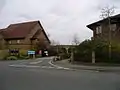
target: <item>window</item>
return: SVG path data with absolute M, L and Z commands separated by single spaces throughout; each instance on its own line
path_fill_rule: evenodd
M 115 31 L 116 29 L 116 24 L 111 24 L 111 31 Z
M 103 27 L 99 26 L 97 27 L 96 28 L 96 34 L 98 34 L 102 33 L 102 28 Z
M 38 38 L 37 41 L 40 41 Z
M 11 40 L 10 42 L 9 40 L 9 44 L 12 44 Z
M 17 40 L 17 44 L 21 43 L 20 42 L 20 40 Z

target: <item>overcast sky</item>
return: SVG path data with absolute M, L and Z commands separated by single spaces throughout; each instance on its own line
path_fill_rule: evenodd
M 82 41 L 91 37 L 92 37 L 92 31 L 87 28 L 86 25 L 94 22 L 95 21 L 100 19 L 100 12 L 101 8 L 102 8 L 109 5 L 109 6 L 113 6 L 113 4 L 116 8 L 116 10 L 115 14 L 116 14 L 120 13 L 120 0 L 0 0 L 0 28 L 4 28 L 8 26 L 9 24 L 14 23 L 26 21 L 36 20 L 40 20 L 46 32 L 49 33 L 51 41 L 52 40 L 58 41 L 62 44 L 71 44 L 73 37 L 76 33 L 79 38 L 81 42 Z

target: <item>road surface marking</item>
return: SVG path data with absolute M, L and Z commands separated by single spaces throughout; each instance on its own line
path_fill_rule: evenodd
M 49 64 L 57 68 L 58 69 L 63 69 L 68 70 L 72 70 L 72 69 L 59 66 L 52 63 L 52 60 L 48 62 Z
M 42 59 L 41 61 L 31 62 L 28 64 L 37 64 L 42 62 Z
M 8 65 L 11 67 L 26 67 L 26 65 Z
M 47 68 L 51 68 L 51 69 L 56 67 L 52 67 L 50 66 Z
M 41 66 L 32 66 L 26 65 L 26 67 L 31 68 L 37 68 Z
M 70 70 L 70 68 L 69 68 L 65 68 L 63 69 Z
M 46 66 L 39 66 L 27 65 L 8 65 L 11 67 L 19 67 L 23 68 L 21 67 L 32 68 L 46 68 L 51 69 L 56 67 Z
M 47 66 L 43 66 L 40 68 L 46 68 L 51 69 L 56 67 Z
M 19 64 L 17 65 L 17 64 L 14 65 L 14 64 L 13 65 L 8 65 L 12 67 L 26 67 L 26 68 L 49 68 L 49 69 L 55 68 L 55 69 L 64 69 L 64 70 L 71 70 L 70 68 L 61 67 L 61 66 L 59 66 L 52 63 L 52 60 L 51 60 L 48 62 L 51 66 L 34 66 L 34 64 L 38 64 L 38 63 L 41 63 L 44 60 L 36 61 L 36 62 L 31 62 L 29 64 L 31 64 L 31 65 L 21 65 L 21 64 L 19 65 Z M 33 65 L 32 65 L 33 64 Z
M 43 66 L 40 68 L 47 68 L 47 66 Z
M 48 62 L 49 64 L 57 68 L 63 68 L 65 67 L 61 67 L 52 63 L 52 60 Z

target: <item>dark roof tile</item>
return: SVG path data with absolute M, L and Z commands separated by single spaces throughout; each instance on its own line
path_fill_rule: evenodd
M 50 41 L 42 26 L 40 22 L 38 21 L 30 21 L 32 22 L 28 22 L 13 24 L 9 25 L 6 29 L 0 29 L 0 34 L 2 34 L 5 40 L 6 39 L 12 39 L 25 38 L 31 31 L 34 27 L 35 25 L 39 24 L 42 29 L 43 32 L 45 36 L 49 42 L 50 44 Z M 38 35 L 39 32 L 40 34 L 40 30 L 39 30 L 35 33 L 36 34 L 32 36 L 32 38 L 36 38 Z
M 7 39 L 14 38 L 25 38 L 36 24 L 38 23 L 38 21 L 34 21 L 32 22 L 26 22 L 22 23 L 14 24 L 9 25 L 8 27 L 3 34 L 5 35 L 3 36 Z

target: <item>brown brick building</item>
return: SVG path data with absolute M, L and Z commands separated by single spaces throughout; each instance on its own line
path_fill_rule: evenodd
M 111 32 L 111 41 L 120 43 L 120 14 L 113 16 L 110 17 L 110 20 L 108 18 L 106 18 L 102 20 L 96 22 L 89 25 L 86 26 L 93 31 L 93 38 L 96 39 L 103 39 L 107 41 L 109 40 L 109 32 Z M 109 20 L 110 22 L 110 23 L 109 25 Z M 111 31 L 110 29 L 111 27 Z
M 22 50 L 20 49 L 25 50 L 29 50 L 37 47 L 35 46 L 37 45 L 41 46 L 44 45 L 44 48 L 49 48 L 50 44 L 50 41 L 43 28 L 40 22 L 38 21 L 32 21 L 30 22 L 26 22 L 14 24 L 9 25 L 7 28 L 3 29 L 0 30 L 0 49 L 12 49 L 16 48 Z M 40 45 L 41 44 L 43 45 Z

